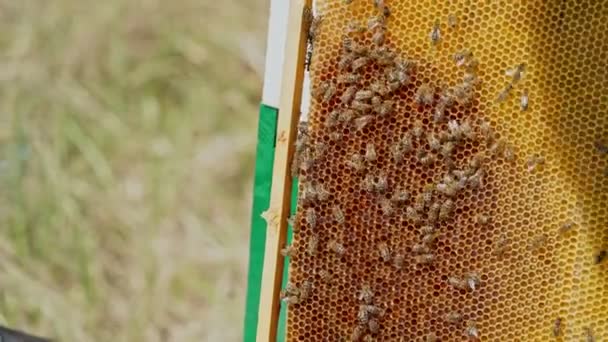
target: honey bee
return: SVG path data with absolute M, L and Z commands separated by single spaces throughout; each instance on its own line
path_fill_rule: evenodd
M 395 52 L 391 51 L 387 47 L 383 46 L 377 46 L 373 48 L 369 56 L 376 60 L 377 64 L 383 66 L 387 66 L 394 65 L 397 57 Z
M 361 34 L 365 32 L 366 28 L 358 23 L 356 20 L 351 20 L 347 25 L 346 29 L 346 33 L 349 34 L 353 33 L 357 34 Z M 350 3 L 353 0 L 345 0 Z
M 351 65 L 355 58 L 355 55 L 351 53 L 346 53 L 348 54 L 343 54 L 338 64 L 338 68 L 341 70 L 345 70 L 346 69 Z
M 384 0 L 373 0 L 373 1 L 375 8 L 379 9 L 380 8 L 384 7 Z
M 365 328 L 362 327 L 362 326 L 356 325 L 351 335 L 351 340 L 352 342 L 356 342 L 360 341 L 363 337 L 365 333 Z
M 431 133 L 427 135 L 427 140 L 428 144 L 431 149 L 432 150 L 437 151 L 441 149 L 441 144 L 439 140 L 434 133 Z
M 594 255 L 594 264 L 599 264 L 603 262 L 606 258 L 608 256 L 608 252 L 604 249 L 605 250 L 601 250 Z
M 327 81 L 325 81 L 320 84 L 312 90 L 312 96 L 318 100 L 324 97 L 327 91 L 329 90 L 331 83 Z
M 414 210 L 415 210 L 420 213 L 421 212 L 424 210 L 425 206 L 425 200 L 424 195 L 423 193 L 419 193 L 416 197 L 414 202 L 413 205 Z
M 439 213 L 439 219 L 441 220 L 445 220 L 449 217 L 452 212 L 454 208 L 454 202 L 450 199 L 446 199 L 441 205 Z
M 496 246 L 493 253 L 496 255 L 501 256 L 503 256 L 506 251 L 508 248 L 508 241 L 506 237 L 502 236 L 500 237 L 499 237 L 496 243 Z
M 309 296 L 312 291 L 312 282 L 309 280 L 305 280 L 301 286 L 300 290 L 300 294 L 299 296 L 301 301 L 307 300 Z
M 447 314 L 446 314 L 445 318 L 447 322 L 455 324 L 460 322 L 463 318 L 461 314 L 457 312 L 451 312 Z
M 468 139 L 475 139 L 475 134 L 473 130 L 469 121 L 467 119 L 460 124 L 460 130 L 463 135 Z
M 351 44 L 352 52 L 359 56 L 369 55 L 369 48 L 365 45 L 354 42 Z
M 512 77 L 512 83 L 516 83 L 523 78 L 523 74 L 525 70 L 525 63 L 524 65 L 523 63 L 516 66 L 505 71 L 505 75 L 509 77 Z
M 426 335 L 425 340 L 427 342 L 435 342 L 439 341 L 438 337 L 433 333 L 430 333 Z
M 465 278 L 469 288 L 473 291 L 475 291 L 476 287 L 480 285 L 481 281 L 481 279 L 477 273 L 473 272 L 470 272 L 465 275 Z
M 473 96 L 473 83 L 469 83 L 465 82 L 464 83 L 456 85 L 453 89 L 453 95 L 455 100 L 459 103 L 464 105 L 468 105 L 471 101 Z
M 485 173 L 484 173 L 483 169 L 478 169 L 472 176 L 468 178 L 468 181 L 471 186 L 472 187 L 477 189 L 483 186 L 483 177 Z
M 387 243 L 383 242 L 378 245 L 378 248 L 380 255 L 384 262 L 389 262 L 391 259 L 391 251 Z
M 437 20 L 434 24 L 432 29 L 429 35 L 430 40 L 433 45 L 437 44 L 440 41 L 441 37 L 440 26 L 438 21 Z
M 512 162 L 515 158 L 515 154 L 513 148 L 510 146 L 505 146 L 503 150 L 503 156 L 506 161 Z
M 377 29 L 379 28 L 383 28 L 385 23 L 385 17 L 381 15 L 379 15 L 377 16 L 371 17 L 368 21 L 368 30 L 372 31 Z
M 479 338 L 479 332 L 475 322 L 473 321 L 468 321 L 466 325 L 465 332 L 465 334 L 467 337 L 476 339 Z
M 372 108 L 372 106 L 371 105 L 355 99 L 351 104 L 351 108 L 352 108 L 357 111 L 365 113 L 365 112 L 369 112 Z
M 342 224 L 345 222 L 345 218 L 344 213 L 341 208 L 337 205 L 332 208 L 332 214 L 334 219 L 338 224 Z
M 385 40 L 385 30 L 383 29 L 379 29 L 381 30 L 376 30 L 372 37 L 372 41 L 375 45 L 379 46 L 383 44 Z
M 534 154 L 528 158 L 526 164 L 528 172 L 531 172 L 537 168 L 545 163 L 545 158 L 537 154 Z
M 342 39 L 342 46 L 344 54 L 342 56 L 347 55 L 351 53 L 355 53 L 354 50 L 357 45 L 357 43 L 350 37 L 346 35 L 344 35 Z M 351 61 L 355 59 L 353 54 Z M 346 66 L 347 68 L 350 64 L 350 61 Z M 338 65 L 341 66 L 343 65 Z
M 331 140 L 335 142 L 336 142 L 340 141 L 343 137 L 343 133 L 338 131 L 334 131 L 329 134 L 330 141 Z
M 282 248 L 280 252 L 282 256 L 287 257 L 293 257 L 296 252 L 296 248 L 291 245 L 288 245 L 283 248 Z
M 383 215 L 388 217 L 393 215 L 394 211 L 394 208 L 391 201 L 390 200 L 385 198 L 382 198 L 378 201 L 380 201 L 380 204 Z
M 457 289 L 464 290 L 468 288 L 467 282 L 463 279 L 456 277 L 453 276 L 448 278 L 448 284 L 452 286 Z
M 298 304 L 302 301 L 301 300 L 299 297 L 295 296 L 287 296 L 281 299 L 285 304 L 289 305 Z
M 400 88 L 402 84 L 400 82 L 396 81 L 390 81 L 388 84 L 389 91 L 395 91 Z
M 402 269 L 404 265 L 405 259 L 405 257 L 401 254 L 396 254 L 394 258 L 393 259 L 393 265 L 398 269 Z
M 339 257 L 343 257 L 346 251 L 344 245 L 341 244 L 334 240 L 333 240 L 329 242 L 328 246 L 329 250 L 333 252 Z
M 473 55 L 470 51 L 465 49 L 457 52 L 453 55 L 453 59 L 456 64 L 457 67 L 460 67 L 466 64 L 467 59 L 471 57 Z
M 453 152 L 453 151 L 455 147 L 455 143 L 451 141 L 446 141 L 441 147 L 441 155 L 445 158 L 449 158 Z
M 386 96 L 390 91 L 384 82 L 377 80 L 370 84 L 370 88 L 373 92 L 378 94 L 382 96 Z
M 308 183 L 303 186 L 302 191 L 300 197 L 301 202 L 304 204 L 308 205 L 314 203 L 317 199 L 317 192 L 315 188 L 312 184 Z
M 337 90 L 337 88 L 335 84 L 330 82 L 328 87 L 323 95 L 323 102 L 328 102 L 332 99 L 335 94 Z
M 375 112 L 377 107 L 378 108 L 382 103 L 382 99 L 381 97 L 376 95 L 371 98 L 371 104 Z
M 351 66 L 352 70 L 355 71 L 356 71 L 361 68 L 368 64 L 370 60 L 370 58 L 365 56 L 363 56 L 354 60 Z
M 314 230 L 316 226 L 317 222 L 317 216 L 315 210 L 312 208 L 308 208 L 306 211 L 305 217 L 306 221 L 310 228 Z
M 435 256 L 434 255 L 429 253 L 430 254 L 424 254 L 416 255 L 414 259 L 416 264 L 430 264 L 435 260 Z
M 374 293 L 370 286 L 366 284 L 367 285 L 363 285 L 358 295 L 358 300 L 363 302 L 366 304 L 370 305 L 373 303 Z
M 436 124 L 444 120 L 447 107 L 446 103 L 440 100 L 435 109 L 433 113 L 433 120 Z
M 552 329 L 552 333 L 553 337 L 558 337 L 561 335 L 561 331 L 562 319 L 558 317 L 554 322 Z
M 368 327 L 370 331 L 372 334 L 376 334 L 379 332 L 380 328 L 379 322 L 375 319 L 373 318 L 368 320 Z
M 417 224 L 418 222 L 419 224 L 422 220 L 422 219 L 416 210 L 412 207 L 408 206 L 406 209 L 406 214 L 407 218 Z
M 425 166 L 429 166 L 433 164 L 436 160 L 436 159 L 435 155 L 429 153 L 423 150 L 420 150 L 417 154 L 418 161 L 423 165 Z
M 327 200 L 331 194 L 331 193 L 324 188 L 323 185 L 319 184 L 318 184 L 316 188 L 317 196 L 320 201 L 323 202 Z
M 318 273 L 319 276 L 322 281 L 326 283 L 331 283 L 331 275 L 329 271 L 325 270 L 320 270 Z
M 546 235 L 544 234 L 540 234 L 532 239 L 529 244 L 528 246 L 528 250 L 533 251 L 535 251 L 539 249 L 545 245 L 548 239 Z
M 435 231 L 435 227 L 431 225 L 424 225 L 426 226 L 422 226 L 420 229 L 421 234 L 425 235 L 434 233 Z
M 497 94 L 496 102 L 500 103 L 505 101 L 508 97 L 513 87 L 513 86 L 510 82 L 504 89 L 500 91 L 498 95 Z
M 383 311 L 380 307 L 374 305 L 368 304 L 367 304 L 359 306 L 364 310 L 370 315 L 375 316 L 383 316 L 384 312 Z
M 398 188 L 392 196 L 390 200 L 396 203 L 402 203 L 406 202 L 409 198 L 410 195 L 408 191 L 402 188 Z
M 455 120 L 450 120 L 448 123 L 449 137 L 450 139 L 455 140 L 461 140 L 463 136 L 463 132 L 461 128 L 459 123 Z
M 452 179 L 452 180 L 446 182 L 438 183 L 436 187 L 437 191 L 449 197 L 454 197 L 457 193 L 460 189 L 461 191 L 460 183 Z
M 363 129 L 366 125 L 372 121 L 373 117 L 372 115 L 365 115 L 360 117 L 359 117 L 354 120 L 354 125 L 356 130 L 359 131 Z
M 307 254 L 311 256 L 315 256 L 317 253 L 319 241 L 318 235 L 314 234 L 310 239 L 307 246 Z
M 490 223 L 490 217 L 487 215 L 481 214 L 477 214 L 475 218 L 477 223 L 484 226 Z
M 306 135 L 304 135 L 298 134 L 295 144 L 295 151 L 296 153 L 300 153 L 304 151 L 308 146 L 309 142 L 309 137 Z
M 415 101 L 420 105 L 432 105 L 434 96 L 434 91 L 430 84 L 426 83 L 422 83 L 419 87 L 416 92 L 415 97 Z
M 521 111 L 525 111 L 528 109 L 529 101 L 529 97 L 527 91 L 524 90 L 522 93 L 520 100 L 520 107 Z
M 295 215 L 291 215 L 291 216 L 287 218 L 287 222 L 288 226 L 291 226 L 294 231 L 294 232 L 298 229 L 296 228 L 298 224 L 296 220 L 296 216 Z
M 435 241 L 439 235 L 440 234 L 435 233 L 431 233 L 423 236 L 422 241 L 423 244 L 428 245 L 432 245 Z
M 354 118 L 355 114 L 355 112 L 351 109 L 348 109 L 341 111 L 338 117 L 338 121 L 342 123 L 348 123 Z
M 293 283 L 289 282 L 288 282 L 283 290 L 281 290 L 280 294 L 280 298 L 283 300 L 290 297 L 294 297 L 298 298 L 300 295 L 300 291 Z
M 400 153 L 408 153 L 412 151 L 413 149 L 411 133 L 406 133 L 399 141 L 397 145 L 396 146 Z
M 338 84 L 348 84 L 357 83 L 361 78 L 361 76 L 357 74 L 342 74 L 338 76 L 337 79 Z
M 369 174 L 364 178 L 364 179 L 362 183 L 362 188 L 368 192 L 374 192 L 375 188 L 375 184 L 373 175 Z
M 559 234 L 562 235 L 566 234 L 574 228 L 575 223 L 571 221 L 570 221 L 563 223 L 559 228 Z
M 441 207 L 441 203 L 437 202 L 435 202 L 430 205 L 428 212 L 427 221 L 432 224 L 438 221 Z
M 357 171 L 357 172 L 361 172 L 365 170 L 364 157 L 356 153 L 352 154 L 350 159 L 346 161 L 347 166 L 351 167 Z
M 489 123 L 485 121 L 482 121 L 479 128 L 480 128 L 480 132 L 483 138 L 485 139 L 486 143 L 489 143 L 494 140 L 494 133 Z
M 327 117 L 325 121 L 325 125 L 328 129 L 329 128 L 335 127 L 338 123 L 338 119 L 340 115 L 340 112 L 337 110 L 333 110 L 335 111 L 330 112 Z
M 388 181 L 387 177 L 385 173 L 382 172 L 378 174 L 377 179 L 374 183 L 374 190 L 378 192 L 382 193 L 386 191 L 388 187 Z
M 372 143 L 367 143 L 366 147 L 366 151 L 365 156 L 366 161 L 371 162 L 375 161 L 377 158 L 376 150 L 375 149 L 375 145 Z
M 595 342 L 595 338 L 592 329 L 589 327 L 585 327 L 583 328 L 585 335 L 585 342 Z
M 415 254 L 429 254 L 430 252 L 430 248 L 425 244 L 415 244 L 412 248 L 412 252 Z
M 359 323 L 364 325 L 368 323 L 370 316 L 369 312 L 366 309 L 366 305 L 360 305 L 359 308 L 359 310 L 357 314 L 357 319 L 359 322 Z
M 601 154 L 608 154 L 608 143 L 600 139 L 599 139 L 594 142 L 594 145 L 597 151 Z
M 451 28 L 455 28 L 457 24 L 457 19 L 456 15 L 452 14 L 449 14 L 447 19 L 448 25 Z
M 371 99 L 373 95 L 373 92 L 370 90 L 360 90 L 356 92 L 355 96 L 355 100 L 361 101 Z
M 389 114 L 393 112 L 394 101 L 390 100 L 384 100 L 380 105 L 376 106 L 374 106 L 374 111 L 380 115 L 380 116 L 384 116 Z

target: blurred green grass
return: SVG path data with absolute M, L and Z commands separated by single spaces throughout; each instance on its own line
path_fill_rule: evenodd
M 250 202 L 258 106 L 260 102 L 268 1 L 247 0 L 104 0 L 0 0 L 0 323 L 64 341 L 233 341 L 240 340 L 244 305 Z

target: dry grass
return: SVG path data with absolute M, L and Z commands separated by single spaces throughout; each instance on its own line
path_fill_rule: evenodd
M 244 303 L 251 186 L 268 2 L 252 0 L 104 0 L 0 0 L 0 289 L 0 323 L 66 341 L 235 341 L 240 338 Z

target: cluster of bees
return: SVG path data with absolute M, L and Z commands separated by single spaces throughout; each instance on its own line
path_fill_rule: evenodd
M 457 205 L 458 194 L 467 189 L 474 191 L 483 187 L 486 174 L 484 166 L 491 158 L 501 158 L 508 162 L 514 162 L 516 158 L 514 149 L 497 136 L 488 121 L 449 120 L 449 110 L 455 106 L 469 106 L 474 99 L 475 89 L 480 83 L 476 73 L 478 62 L 470 50 L 455 52 L 452 58 L 456 67 L 463 70 L 462 80 L 454 86 L 440 89 L 429 83 L 421 83 L 414 92 L 414 102 L 420 107 L 432 110 L 430 120 L 442 129 L 427 132 L 421 120 L 415 122 L 388 151 L 394 163 L 399 164 L 411 153 L 422 166 L 430 167 L 437 163 L 444 163 L 446 171 L 438 182 L 431 183 L 416 191 L 402 187 L 391 188 L 387 174 L 381 170 L 372 173 L 368 166 L 376 161 L 380 152 L 373 142 L 366 143 L 364 154 L 354 153 L 346 157 L 345 165 L 362 176 L 361 189 L 375 198 L 383 215 L 388 218 L 401 214 L 418 228 L 419 241 L 411 246 L 411 255 L 394 250 L 387 242 L 380 242 L 377 246 L 379 258 L 401 270 L 411 258 L 412 267 L 421 267 L 436 262 L 435 242 L 441 234 L 442 223 L 451 219 Z M 337 104 L 324 120 L 324 127 L 330 140 L 338 143 L 342 141 L 345 127 L 360 131 L 375 120 L 389 116 L 399 109 L 392 95 L 402 88 L 414 84 L 416 61 L 400 57 L 385 44 L 387 25 L 391 11 L 382 0 L 373 0 L 377 13 L 363 26 L 356 22 L 349 23 L 344 34 L 336 79 L 320 82 L 312 90 L 312 96 L 319 102 Z M 320 248 L 320 238 L 316 229 L 319 223 L 329 221 L 342 226 L 346 220 L 344 210 L 338 205 L 331 206 L 331 217 L 321 217 L 314 209 L 315 205 L 329 200 L 332 195 L 320 182 L 306 176 L 315 165 L 324 161 L 330 148 L 326 143 L 313 139 L 305 122 L 299 124 L 292 166 L 292 176 L 300 178 L 301 188 L 299 196 L 302 220 L 313 233 L 306 246 L 306 254 L 315 256 Z M 373 341 L 373 336 L 379 334 L 384 309 L 375 302 L 373 292 L 369 286 L 364 286 L 358 295 L 359 309 L 350 341 Z M 298 304 L 310 297 L 313 282 L 309 279 L 297 286 L 289 282 L 281 294 L 281 299 L 288 304 Z M 474 292 L 481 284 L 481 276 L 473 270 L 463 274 L 449 276 L 447 282 L 452 288 Z M 454 311 L 443 316 L 446 322 L 462 326 L 464 335 L 473 340 L 479 339 L 480 333 L 474 320 L 465 321 L 462 313 Z M 510 81 L 497 97 L 497 102 L 503 102 L 524 78 L 525 66 L 522 62 L 506 71 Z M 486 149 L 475 154 L 462 166 L 455 161 L 455 151 L 464 144 L 475 141 Z M 310 62 L 314 41 L 323 20 L 309 13 L 309 22 L 307 67 Z M 331 239 L 326 246 L 339 260 L 348 252 L 342 241 Z M 531 172 L 545 164 L 544 156 L 532 155 L 526 161 L 526 169 Z M 495 242 L 494 255 L 503 256 L 508 249 L 509 240 L 501 235 Z M 542 233 L 529 241 L 529 250 L 534 251 L 546 244 L 547 236 Z M 432 45 L 438 44 L 442 36 L 438 22 L 430 29 L 429 40 Z M 373 64 L 378 74 L 364 87 L 363 74 L 366 67 Z M 556 338 L 562 335 L 562 318 L 556 318 L 551 332 Z M 476 224 L 483 226 L 491 224 L 491 216 L 480 214 L 475 217 Z M 529 103 L 527 92 L 522 90 L 519 109 L 527 111 Z M 559 234 L 565 234 L 576 226 L 573 222 L 566 222 L 559 227 Z M 322 270 L 315 273 L 325 282 L 331 283 L 331 274 Z M 287 245 L 281 252 L 284 256 L 295 256 L 296 248 Z M 359 38 L 366 34 L 371 35 L 371 45 L 363 44 Z M 454 27 L 458 20 L 451 14 L 448 19 L 448 27 Z M 606 250 L 596 255 L 597 264 L 606 258 Z M 426 335 L 426 342 L 439 341 L 435 334 Z M 590 328 L 585 331 L 588 341 L 595 341 Z M 292 218 L 290 223 L 297 233 L 297 223 Z M 600 153 L 608 153 L 608 147 L 602 146 Z

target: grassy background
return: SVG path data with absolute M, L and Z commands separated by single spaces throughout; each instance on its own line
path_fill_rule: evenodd
M 246 276 L 249 216 L 258 106 L 260 101 L 268 0 L 103 0 L 0 0 L 0 323 L 64 341 L 237 341 L 241 336 Z

